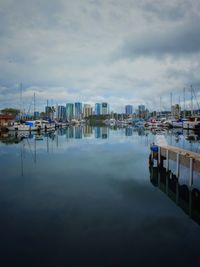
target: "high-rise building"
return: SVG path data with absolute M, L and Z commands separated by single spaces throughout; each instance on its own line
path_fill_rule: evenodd
M 81 120 L 82 116 L 82 103 L 78 102 L 76 102 L 75 105 L 75 111 L 74 116 L 75 114 L 75 119 L 80 120 Z
M 145 112 L 145 105 L 140 105 L 138 106 L 139 114 L 141 112 Z
M 66 106 L 66 119 L 69 121 L 73 119 L 74 117 L 74 104 L 72 103 L 67 103 Z
M 180 116 L 181 110 L 181 106 L 180 108 L 179 104 L 174 104 L 176 105 L 172 105 L 171 108 L 171 114 L 174 118 L 175 117 L 179 118 Z
M 95 115 L 100 115 L 101 113 L 101 104 L 100 103 L 96 103 L 95 106 Z
M 54 120 L 56 110 L 54 106 L 46 106 L 45 108 L 45 112 L 48 119 L 53 120 Z
M 57 118 L 59 121 L 63 121 L 66 120 L 66 107 L 61 105 L 60 104 L 57 108 Z
M 133 106 L 131 105 L 126 105 L 125 108 L 125 114 L 129 115 L 133 114 Z
M 40 112 L 36 111 L 35 110 L 33 117 L 34 115 L 34 119 L 39 119 L 40 117 Z
M 101 108 L 100 113 L 101 115 L 105 115 L 109 114 L 109 107 L 108 103 L 104 102 L 102 103 L 101 104 Z
M 83 111 L 83 117 L 86 118 L 92 115 L 92 109 L 91 105 L 87 104 L 84 104 Z

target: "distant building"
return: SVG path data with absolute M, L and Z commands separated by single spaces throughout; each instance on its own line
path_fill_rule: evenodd
M 66 106 L 66 119 L 69 121 L 73 119 L 74 117 L 74 104 L 72 103 L 67 103 Z
M 133 114 L 133 106 L 131 105 L 126 105 L 125 108 L 125 114 L 129 115 Z
M 60 104 L 57 108 L 57 118 L 59 121 L 63 121 L 66 120 L 66 107 L 61 105 Z
M 144 112 L 145 110 L 145 105 L 139 105 L 138 108 L 139 112 Z
M 176 105 L 172 105 L 171 108 L 171 115 L 178 118 L 179 116 L 180 118 L 181 110 L 181 106 L 180 108 L 179 104 L 174 104 Z
M 92 115 L 93 112 L 92 109 L 91 105 L 87 104 L 84 104 L 83 111 L 83 117 L 86 118 Z
M 56 111 L 54 106 L 46 106 L 45 108 L 45 112 L 48 119 L 54 120 L 55 115 L 55 111 Z
M 78 102 L 76 102 L 75 105 L 75 111 L 74 115 L 75 119 L 80 120 L 82 117 L 82 103 Z
M 101 115 L 105 115 L 109 114 L 109 107 L 108 103 L 104 102 L 102 103 L 101 104 L 101 108 L 100 113 Z
M 139 105 L 138 108 L 138 114 L 139 118 L 144 118 L 142 119 L 146 118 L 146 114 L 145 105 Z
M 40 112 L 36 111 L 34 113 L 34 119 L 39 119 L 40 117 Z
M 100 115 L 101 113 L 101 104 L 100 103 L 96 103 L 95 106 L 95 115 Z

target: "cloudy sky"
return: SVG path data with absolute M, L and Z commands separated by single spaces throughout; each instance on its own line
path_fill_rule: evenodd
M 139 104 L 144 104 L 151 110 L 160 108 L 160 98 L 162 110 L 170 107 L 170 92 L 173 92 L 173 103 L 183 102 L 183 88 L 186 87 L 186 99 L 190 97 L 190 85 L 192 84 L 199 98 L 200 77 L 200 0 L 194 0 L 47 0 L 0 0 L 0 108 L 13 106 L 20 107 L 20 96 L 19 83 L 23 83 L 23 104 L 25 109 L 30 109 L 33 102 L 33 94 L 36 93 L 36 108 L 42 110 L 48 98 L 51 104 L 64 104 L 68 102 L 80 101 L 92 104 L 99 102 L 106 101 L 110 103 L 111 109 L 119 112 L 124 111 L 124 104 L 131 104 L 135 107 Z

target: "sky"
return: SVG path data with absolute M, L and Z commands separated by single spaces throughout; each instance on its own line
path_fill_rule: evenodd
M 97 102 L 108 102 L 112 111 L 123 112 L 125 104 L 132 104 L 135 110 L 139 104 L 145 104 L 149 110 L 170 109 L 170 92 L 173 93 L 173 103 L 183 104 L 183 89 L 186 89 L 186 107 L 190 108 L 190 85 L 195 89 L 197 99 L 199 99 L 200 89 L 200 0 L 194 0 L 46 0 L 0 0 L 0 109 L 7 107 L 20 107 L 20 83 L 22 83 L 22 92 L 23 106 L 25 110 L 33 110 L 33 94 L 36 94 L 36 108 L 41 111 L 49 99 L 49 104 L 53 105 L 79 101 L 93 105 Z

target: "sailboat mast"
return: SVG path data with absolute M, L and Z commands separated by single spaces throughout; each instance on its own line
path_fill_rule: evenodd
M 184 119 L 186 115 L 185 102 L 185 88 L 183 89 L 183 93 L 184 107 Z
M 34 121 L 36 118 L 36 114 L 35 101 L 35 91 L 34 93 Z
M 172 117 L 172 91 L 170 94 L 170 105 L 171 115 Z
M 22 98 L 22 83 L 20 83 L 20 118 L 21 120 L 23 115 L 23 111 Z
M 191 84 L 191 117 L 193 114 L 193 89 Z

